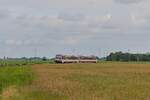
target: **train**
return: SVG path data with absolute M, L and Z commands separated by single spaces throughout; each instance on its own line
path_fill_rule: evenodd
M 56 54 L 55 61 L 57 63 L 97 63 L 98 61 L 97 57 L 92 55 L 93 56 L 80 56 L 68 55 L 64 55 L 58 54 L 57 56 Z

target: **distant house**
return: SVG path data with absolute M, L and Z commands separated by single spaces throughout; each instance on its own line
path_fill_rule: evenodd
M 55 60 L 56 63 L 97 63 L 97 61 L 98 61 L 96 56 L 80 56 L 68 55 L 64 55 L 58 54 L 60 55 L 56 55 Z

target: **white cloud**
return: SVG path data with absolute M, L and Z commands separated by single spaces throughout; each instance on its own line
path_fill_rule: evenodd
M 115 0 L 115 2 L 119 2 L 114 4 L 114 0 L 26 0 L 12 0 L 14 1 L 6 0 L 0 0 L 0 16 L 0 39 L 1 47 L 5 47 L 5 49 L 1 49 L 4 51 L 10 47 L 13 49 L 12 52 L 16 52 L 16 48 L 12 48 L 13 47 L 17 46 L 19 48 L 24 48 L 24 52 L 29 53 L 30 55 L 31 51 L 27 48 L 33 48 L 38 47 L 43 50 L 44 49 L 45 51 L 54 53 L 64 52 L 63 48 L 65 47 L 72 48 L 77 48 L 81 49 L 86 48 L 98 48 L 102 47 L 107 48 L 121 48 L 124 50 L 127 48 L 134 48 L 134 45 L 140 44 L 144 44 L 140 42 L 134 42 L 132 41 L 141 39 L 146 41 L 149 35 L 146 37 L 142 36 L 142 34 L 146 34 L 150 32 L 149 25 L 150 27 L 150 14 L 148 10 L 150 6 L 150 3 L 146 2 L 141 2 L 147 0 Z M 127 4 L 136 4 L 134 5 L 122 5 L 117 3 Z M 131 41 L 134 44 L 131 46 L 127 46 Z M 53 49 L 53 51 L 50 51 L 49 47 Z M 113 44 L 117 44 L 117 46 L 113 46 Z M 8 51 L 7 53 L 11 55 Z
M 147 0 L 116 0 L 114 1 L 119 3 L 126 4 L 132 4 L 139 3 Z
M 24 43 L 22 41 L 18 40 L 7 40 L 5 41 L 6 45 L 22 45 Z

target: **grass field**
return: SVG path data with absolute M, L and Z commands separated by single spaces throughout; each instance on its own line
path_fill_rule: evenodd
M 13 66 L 24 66 L 28 65 L 41 64 L 45 64 L 45 63 L 49 64 L 47 63 L 51 64 L 55 62 L 52 60 L 45 60 L 47 61 L 39 60 L 35 60 L 37 59 L 32 60 L 26 59 L 28 60 L 22 59 L 15 59 L 17 60 L 11 59 L 4 59 L 6 60 L 2 59 L 4 60 L 0 59 L 0 67 Z
M 108 63 L 88 64 L 50 64 L 36 65 L 32 66 L 32 68 L 35 74 L 35 79 L 31 82 L 33 83 L 29 84 L 21 86 L 14 92 L 15 94 L 5 100 L 149 100 L 150 98 L 150 63 L 124 63 L 106 62 Z M 9 91 L 14 90 L 13 85 L 9 87 Z
M 17 67 L 13 66 L 15 67 L 1 67 L 0 70 L 0 99 L 5 100 L 6 100 L 12 99 L 7 97 L 11 97 L 15 95 L 12 95 L 16 92 L 17 88 L 21 87 L 22 86 L 31 84 L 31 83 L 34 78 L 33 72 L 32 72 L 31 68 L 26 66 L 27 67 Z

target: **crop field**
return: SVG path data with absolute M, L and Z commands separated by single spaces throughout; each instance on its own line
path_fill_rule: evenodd
M 136 63 L 110 62 L 100 62 L 102 63 L 94 64 L 42 64 L 32 65 L 32 67 L 27 67 L 29 72 L 29 73 L 26 73 L 26 71 L 21 72 L 24 77 L 23 79 L 17 76 L 12 80 L 15 80 L 15 82 L 9 82 L 12 83 L 4 87 L 2 92 L 1 93 L 1 99 L 4 100 L 150 100 L 150 63 Z M 0 76 L 0 81 L 3 77 L 4 76 Z M 6 69 L 0 69 L 0 73 L 1 71 Z M 30 76 L 31 75 L 33 77 L 28 77 L 28 75 Z M 8 71 L 3 71 L 3 73 L 4 73 Z M 26 83 L 23 86 L 22 83 Z M 7 94 L 7 98 L 3 98 L 6 96 Z M 19 81 L 21 80 L 26 80 L 24 81 Z M 18 85 L 18 83 L 20 84 L 22 85 Z
M 53 61 L 51 60 L 44 61 L 40 60 L 24 60 L 21 59 L 17 60 L 0 60 L 0 67 L 13 66 L 20 66 L 31 65 L 38 64 L 49 63 L 53 63 Z

